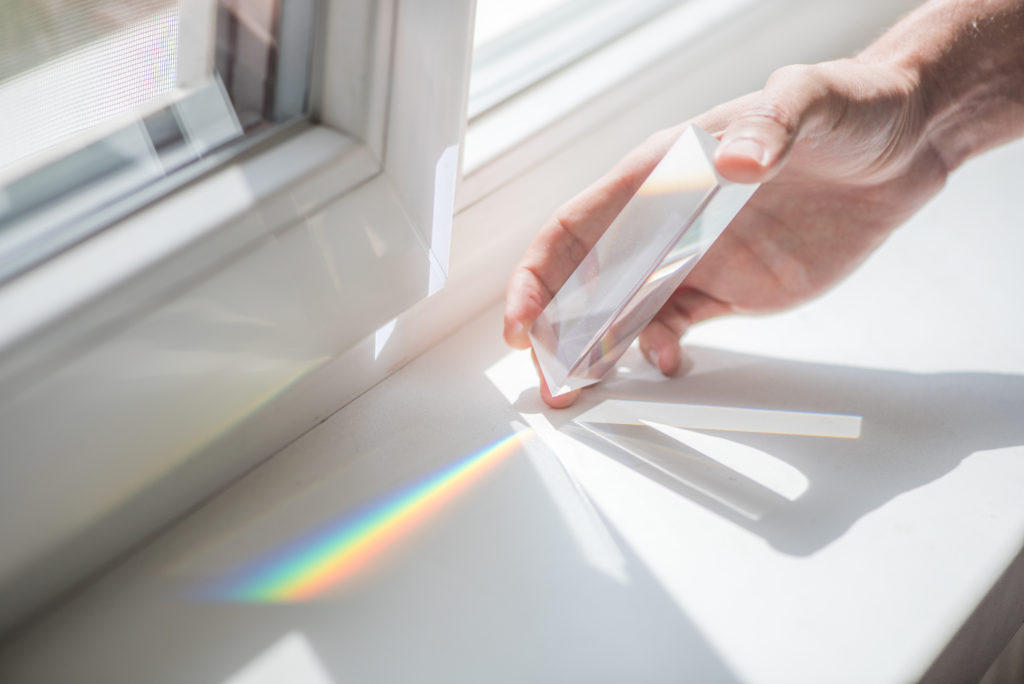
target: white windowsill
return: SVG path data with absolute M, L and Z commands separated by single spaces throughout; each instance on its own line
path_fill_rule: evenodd
M 500 308 L 493 308 L 349 405 L 0 650 L 0 675 L 24 683 L 59 681 L 89 673 L 108 681 L 135 681 L 168 672 L 191 681 L 246 682 L 284 670 L 328 682 L 379 678 L 390 681 L 679 680 L 765 682 L 898 682 L 919 680 L 943 652 L 943 670 L 929 673 L 929 681 L 975 681 L 1024 615 L 1010 594 L 971 616 L 1009 567 L 1009 588 L 1020 587 L 1024 443 L 1016 404 L 1024 387 L 1024 361 L 1018 344 L 1024 321 L 1014 296 L 1024 285 L 1015 257 L 1024 248 L 1012 178 L 1024 160 L 1024 143 L 1017 143 L 969 164 L 952 178 L 947 188 L 850 279 L 813 304 L 778 316 L 727 319 L 702 325 L 687 340 L 694 365 L 687 376 L 665 380 L 631 351 L 619 372 L 565 412 L 542 409 L 529 360 L 500 343 Z M 507 435 L 529 429 L 531 437 L 462 487 L 434 488 L 436 507 L 403 508 L 406 523 L 373 550 L 369 564 L 312 601 L 237 603 L 206 589 L 268 550 L 286 549 L 313 530 L 341 530 L 356 512 Z M 719 473 L 692 459 L 664 476 L 623 451 L 570 426 L 572 417 L 608 398 L 859 415 L 863 425 L 858 439 L 715 432 L 705 447 L 713 459 L 719 444 L 738 444 L 756 456 Z M 965 244 L 962 227 L 980 220 L 987 229 Z M 800 488 L 781 486 L 795 471 Z

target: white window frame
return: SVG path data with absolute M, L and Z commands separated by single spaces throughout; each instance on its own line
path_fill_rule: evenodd
M 680 7 L 492 110 L 468 134 L 485 148 L 453 198 L 463 142 L 474 0 L 328 0 L 314 80 L 316 125 L 300 125 L 12 281 L 0 288 L 0 589 L 10 600 L 0 603 L 0 632 L 284 446 L 501 296 L 506 278 L 537 227 L 554 209 L 649 134 L 760 85 L 775 66 L 848 54 L 915 3 L 769 0 L 714 27 L 683 27 L 694 8 Z M 614 82 L 594 80 L 610 59 L 618 60 Z M 525 127 L 491 125 L 502 119 L 529 121 Z
M 335 396 L 304 401 L 298 411 L 278 410 L 287 401 L 267 402 L 439 287 L 447 260 L 444 215 L 434 218 L 435 185 L 453 201 L 463 127 L 473 5 L 471 0 L 432 3 L 364 0 L 327 0 L 324 4 L 314 77 L 313 124 L 298 124 L 98 234 L 0 287 L 0 546 L 0 590 L 13 600 L 0 603 L 0 629 L 8 626 L 287 443 L 340 405 Z M 263 335 L 224 353 L 224 336 L 234 326 Z M 256 439 L 243 433 L 269 415 L 271 425 Z

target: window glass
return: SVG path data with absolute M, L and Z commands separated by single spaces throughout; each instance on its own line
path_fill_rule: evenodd
M 305 115 L 316 0 L 5 0 L 0 6 L 0 195 L 0 279 L 7 278 L 89 234 L 207 168 L 217 152 L 236 149 L 262 132 Z
M 670 8 L 687 0 L 521 0 L 515 3 L 504 0 L 477 0 L 473 61 L 470 80 L 469 117 L 474 118 L 562 68 L 581 58 Z

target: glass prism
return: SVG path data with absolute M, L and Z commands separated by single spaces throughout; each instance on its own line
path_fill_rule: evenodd
M 718 141 L 699 127 L 688 126 L 535 321 L 529 334 L 541 371 L 553 396 L 599 382 L 650 321 L 757 189 L 758 185 L 727 182 L 717 174 L 712 161 Z

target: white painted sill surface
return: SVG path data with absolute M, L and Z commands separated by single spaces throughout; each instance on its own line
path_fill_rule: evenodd
M 693 368 L 685 377 L 662 379 L 631 351 L 618 373 L 568 412 L 544 411 L 536 397 L 529 361 L 500 344 L 500 309 L 493 308 L 316 428 L 131 558 L 11 640 L 0 653 L 0 679 L 7 681 L 199 681 L 249 683 L 287 672 L 291 681 L 562 681 L 902 682 L 919 680 L 944 649 L 953 669 L 928 675 L 935 681 L 976 681 L 1024 615 L 1022 596 L 1006 594 L 974 618 L 969 633 L 955 636 L 1008 567 L 1020 583 L 1024 526 L 1024 370 L 1021 254 L 1024 244 L 1013 180 L 1024 165 L 1024 142 L 977 159 L 954 176 L 946 190 L 849 280 L 817 302 L 780 316 L 723 320 L 699 327 L 687 340 Z M 863 419 L 859 439 L 704 431 L 702 449 L 713 459 L 742 444 L 749 460 L 724 469 L 681 451 L 661 452 L 662 471 L 572 425 L 574 416 L 607 399 L 849 414 Z M 421 506 L 395 507 L 401 526 L 378 525 L 363 560 L 343 568 L 326 590 L 303 601 L 239 601 L 237 591 L 262 555 L 296 560 L 310 532 L 335 541 L 353 517 L 412 484 L 427 482 Z M 523 437 L 513 450 L 489 452 L 475 478 L 438 478 L 445 467 L 512 433 Z M 652 434 L 640 432 L 640 454 Z

